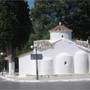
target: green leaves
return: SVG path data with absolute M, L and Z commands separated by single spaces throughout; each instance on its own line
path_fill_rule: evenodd
M 17 49 L 15 48 L 20 47 L 24 45 L 27 41 L 29 37 L 31 30 L 32 26 L 31 28 L 31 23 L 29 17 L 28 5 L 27 4 L 24 0 L 20 1 L 16 0 L 2 0 L 4 1 L 0 1 L 0 41 L 1 39 L 0 46 L 2 46 L 5 50 L 7 47 L 9 51 L 12 47 L 12 49 Z
M 39 21 L 38 27 L 33 29 L 35 30 L 33 31 L 37 32 L 41 32 L 40 30 L 44 31 L 42 33 L 46 31 L 47 31 L 52 28 L 60 21 L 61 21 L 67 26 L 72 29 L 73 29 L 74 33 L 74 37 L 78 38 L 77 37 L 84 39 L 87 39 L 88 37 L 89 34 L 90 36 L 90 29 L 89 31 L 90 27 L 90 1 L 88 0 L 37 0 L 35 1 L 35 5 L 34 7 L 31 11 L 32 22 L 34 23 L 38 23 L 36 22 Z M 48 33 L 44 35 L 42 37 L 43 40 L 43 37 L 47 35 Z M 41 28 L 42 25 L 42 30 Z M 83 34 L 83 38 L 82 36 Z

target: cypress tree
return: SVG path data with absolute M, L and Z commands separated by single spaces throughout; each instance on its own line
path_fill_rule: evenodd
M 31 32 L 31 28 L 32 28 L 30 19 L 29 18 L 29 10 L 27 2 L 23 0 L 1 0 L 0 3 L 0 41 L 1 39 L 0 45 L 5 52 L 6 52 L 9 57 L 9 62 L 11 63 L 13 62 L 16 48 L 19 47 L 23 46 L 27 41 Z

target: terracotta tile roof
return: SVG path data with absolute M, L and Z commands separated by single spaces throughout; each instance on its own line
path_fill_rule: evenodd
M 59 32 L 68 31 L 72 31 L 72 30 L 68 28 L 64 25 L 63 26 L 60 22 L 59 25 L 58 25 L 49 31 L 55 31 Z

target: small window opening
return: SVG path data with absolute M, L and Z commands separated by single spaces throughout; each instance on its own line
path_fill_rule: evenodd
M 65 65 L 68 63 L 65 61 L 64 64 Z
M 61 37 L 63 38 L 63 34 Z

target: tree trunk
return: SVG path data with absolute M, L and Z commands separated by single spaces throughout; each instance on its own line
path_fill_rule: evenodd
M 9 64 L 9 75 L 14 75 L 15 69 L 15 64 L 12 58 L 12 55 L 9 55 L 9 62 L 8 60 Z
M 15 69 L 14 56 L 15 58 L 15 50 L 13 48 L 11 42 L 8 46 L 6 51 L 7 51 L 8 60 L 9 70 L 9 75 L 14 75 Z

